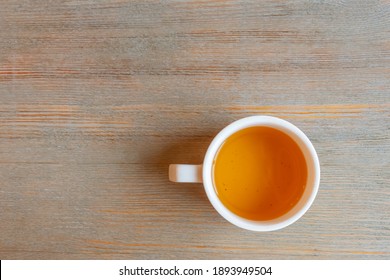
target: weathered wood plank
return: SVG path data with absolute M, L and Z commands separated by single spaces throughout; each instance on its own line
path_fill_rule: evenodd
M 0 6 L 0 259 L 242 259 L 390 259 L 390 62 L 390 3 L 386 1 L 197 1 L 19 1 L 5 0 Z M 207 200 L 201 184 L 187 185 L 173 184 L 167 180 L 168 163 L 200 163 L 213 136 L 228 123 L 242 117 L 258 114 L 278 116 L 294 123 L 308 135 L 319 153 L 322 175 L 319 195 L 310 211 L 297 223 L 277 232 L 255 233 L 236 228 L 220 218 Z

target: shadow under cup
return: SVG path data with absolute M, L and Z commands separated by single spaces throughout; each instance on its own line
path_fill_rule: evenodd
M 312 144 L 305 134 L 295 126 L 288 122 L 281 119 L 267 116 L 253 116 L 236 121 L 224 128 L 214 139 L 207 150 L 203 165 L 203 182 L 206 193 L 213 207 L 227 220 L 235 225 L 245 229 L 257 231 L 270 231 L 280 229 L 293 223 L 299 219 L 309 208 L 313 202 L 318 191 L 320 176 L 320 168 L 317 154 Z M 241 195 L 238 190 L 230 189 L 231 193 L 228 196 L 220 194 L 225 190 L 227 194 L 229 190 L 227 186 L 216 185 L 216 181 L 218 184 L 222 184 L 223 180 L 218 181 L 214 175 L 218 175 L 214 169 L 216 165 L 216 160 L 219 160 L 221 151 L 227 150 L 226 145 L 230 140 L 246 131 L 250 131 L 250 128 L 267 128 L 285 135 L 294 142 L 299 149 L 306 165 L 306 170 L 305 183 L 292 206 L 280 215 L 269 216 L 268 218 L 263 215 L 259 215 L 259 217 L 245 215 L 239 208 L 245 208 L 245 201 L 239 202 L 241 206 L 235 208 L 234 203 L 229 205 L 229 201 L 236 200 Z M 254 204 L 256 199 L 254 189 L 251 194 L 247 195 L 248 204 Z M 234 168 L 225 176 L 234 181 Z M 247 148 L 247 154 L 238 156 L 254 158 Z M 248 180 L 241 188 L 249 184 Z M 242 144 L 249 144 L 242 140 Z M 244 173 L 248 173 L 244 166 Z M 245 148 L 240 151 L 245 153 Z M 267 201 L 261 201 L 263 205 Z M 260 175 L 265 172 L 260 172 L 258 176 Z M 267 142 L 272 144 L 272 140 Z M 234 167 L 234 163 L 229 166 Z M 220 171 L 224 168 L 220 166 Z M 240 167 L 239 163 L 236 167 Z M 261 177 L 257 178 L 261 181 Z

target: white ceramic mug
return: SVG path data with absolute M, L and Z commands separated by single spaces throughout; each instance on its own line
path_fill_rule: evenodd
M 320 167 L 317 154 L 312 144 L 306 135 L 302 131 L 292 124 L 279 118 L 267 116 L 253 116 L 241 119 L 232 123 L 219 132 L 209 146 L 202 165 L 175 164 L 169 165 L 169 179 L 174 182 L 191 183 L 199 183 L 203 182 L 204 188 L 209 200 L 218 213 L 228 221 L 237 226 L 246 229 L 256 231 L 271 231 L 283 228 L 297 221 L 309 209 L 313 202 L 318 191 L 320 179 Z M 213 161 L 220 147 L 228 137 L 241 130 L 253 126 L 271 127 L 287 134 L 297 143 L 303 153 L 307 166 L 308 175 L 305 190 L 297 204 L 289 211 L 285 214 L 273 220 L 261 221 L 248 220 L 237 215 L 226 208 L 217 196 L 212 177 Z

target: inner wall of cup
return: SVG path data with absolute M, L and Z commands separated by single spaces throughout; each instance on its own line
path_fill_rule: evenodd
M 255 123 L 238 126 L 234 129 L 231 129 L 225 133 L 216 137 L 210 146 L 214 145 L 212 153 L 209 157 L 212 156 L 211 160 L 205 158 L 205 162 L 204 167 L 209 171 L 208 175 L 210 180 L 208 183 L 211 183 L 212 191 L 205 189 L 208 196 L 213 205 L 220 214 L 236 225 L 244 223 L 251 225 L 254 227 L 262 225 L 269 226 L 282 223 L 297 216 L 297 220 L 310 206 L 310 200 L 312 199 L 314 187 L 316 183 L 316 166 L 313 158 L 314 156 L 308 146 L 311 143 L 307 143 L 302 139 L 307 137 L 300 131 L 296 132 L 294 128 L 285 127 L 285 125 L 271 122 L 265 122 L 263 123 Z M 236 132 L 245 128 L 252 127 L 257 127 L 269 127 L 280 130 L 288 135 L 298 144 L 304 155 L 306 162 L 308 175 L 305 190 L 302 196 L 296 205 L 287 213 L 273 220 L 259 221 L 249 220 L 238 216 L 226 208 L 219 200 L 216 193 L 213 175 L 213 163 L 220 148 L 226 139 Z M 210 165 L 205 165 L 207 160 Z M 302 133 L 303 134 L 298 136 L 297 133 Z M 204 172 L 204 178 L 207 173 Z

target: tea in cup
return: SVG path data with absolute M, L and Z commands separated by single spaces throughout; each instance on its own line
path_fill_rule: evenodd
M 298 220 L 309 208 L 313 202 L 319 188 L 320 174 L 320 167 L 317 154 L 312 144 L 305 134 L 294 125 L 284 120 L 268 116 L 251 116 L 234 122 L 223 129 L 212 141 L 207 151 L 202 165 L 171 164 L 169 168 L 169 180 L 176 182 L 203 182 L 206 193 L 212 205 L 224 218 L 233 224 L 245 229 L 257 231 L 270 231 L 280 229 L 289 225 Z

